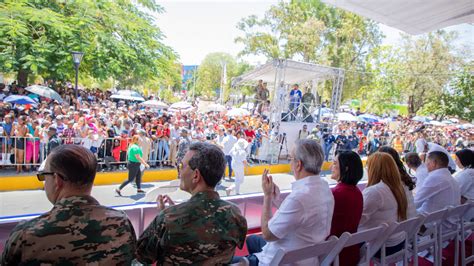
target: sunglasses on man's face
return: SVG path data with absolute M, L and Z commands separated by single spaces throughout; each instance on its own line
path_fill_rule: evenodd
M 48 175 L 53 175 L 56 173 L 52 172 L 39 172 L 35 175 L 37 175 L 37 179 L 40 181 L 45 181 L 45 176 Z

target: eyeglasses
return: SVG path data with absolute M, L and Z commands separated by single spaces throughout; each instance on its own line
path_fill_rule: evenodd
M 35 175 L 37 175 L 37 179 L 40 181 L 45 181 L 45 176 L 48 175 L 53 175 L 56 173 L 52 172 L 39 172 Z

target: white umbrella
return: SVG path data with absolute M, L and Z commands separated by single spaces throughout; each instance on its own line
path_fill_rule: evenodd
M 246 116 L 250 115 L 250 112 L 248 110 L 241 108 L 233 108 L 226 113 L 228 117 L 229 116 L 235 117 L 238 116 Z
M 412 118 L 412 120 L 420 122 L 428 123 L 430 120 L 429 118 L 421 116 L 416 116 Z
M 430 121 L 429 124 L 436 126 L 444 126 L 446 125 L 438 121 L 432 120 L 434 121 Z
M 332 109 L 326 107 L 322 107 L 324 108 L 321 108 L 321 116 L 325 117 L 329 117 L 333 116 Z M 317 117 L 319 113 L 319 108 L 317 108 L 313 113 L 315 117 Z
M 169 108 L 170 111 L 181 111 L 185 112 L 190 111 L 194 108 L 193 107 L 190 103 L 186 102 L 176 102 L 178 103 L 171 104 Z
M 158 109 L 165 109 L 169 107 L 166 103 L 156 100 L 150 100 L 140 103 L 140 105 L 147 107 Z
M 208 112 L 212 111 L 213 112 L 221 112 L 226 110 L 226 107 L 220 104 L 216 103 L 213 103 L 206 106 L 203 106 L 203 110 Z
M 46 98 L 51 98 L 49 99 L 55 100 L 61 103 L 63 100 L 59 94 L 55 91 L 52 89 L 48 87 L 37 85 L 31 85 L 33 86 L 26 87 L 25 90 Z
M 126 100 L 133 101 L 138 101 L 142 102 L 146 100 L 138 93 L 138 92 L 130 90 L 119 90 L 118 92 L 110 97 L 112 99 Z
M 339 113 L 337 114 L 338 120 L 339 121 L 352 121 L 350 122 L 355 121 L 353 122 L 358 121 L 358 118 L 355 116 L 349 113 Z

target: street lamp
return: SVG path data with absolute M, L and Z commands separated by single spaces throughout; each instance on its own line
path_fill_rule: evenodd
M 82 60 L 84 53 L 82 52 L 73 51 L 71 52 L 75 69 L 75 92 L 76 102 L 78 98 L 78 76 L 79 66 Z

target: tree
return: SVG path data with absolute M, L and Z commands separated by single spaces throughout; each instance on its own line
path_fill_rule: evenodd
M 455 32 L 447 32 L 439 29 L 438 31 L 427 34 L 417 38 L 407 35 L 402 35 L 402 44 L 399 56 L 400 56 L 406 72 L 404 77 L 406 80 L 406 84 L 403 89 L 404 94 L 407 98 L 408 110 L 410 114 L 416 114 L 423 106 L 427 104 L 435 98 L 442 94 L 443 89 L 448 83 L 451 77 L 450 72 L 456 70 L 455 66 L 459 60 L 452 53 L 453 41 L 457 36 Z
M 436 115 L 440 120 L 446 116 L 455 116 L 468 121 L 474 121 L 474 111 L 472 110 L 474 105 L 474 75 L 471 69 L 471 72 L 467 66 L 464 70 L 453 79 L 449 88 L 445 90 L 440 94 L 432 98 L 430 102 L 423 107 L 421 111 L 422 113 Z
M 344 68 L 350 72 L 364 70 L 365 58 L 370 51 L 380 43 L 382 36 L 376 23 L 349 12 L 327 6 L 318 0 L 293 0 L 289 2 L 281 1 L 267 11 L 262 19 L 252 16 L 243 19 L 237 26 L 245 35 L 237 38 L 235 42 L 245 45 L 240 55 L 263 55 L 270 59 L 279 58 L 294 59 L 336 67 Z M 344 97 L 348 99 L 360 86 L 361 82 L 357 76 L 345 79 L 344 90 Z
M 0 71 L 7 72 L 16 72 L 19 83 L 26 86 L 28 75 L 40 75 L 48 79 L 63 80 L 71 79 L 74 74 L 70 51 L 77 50 L 84 51 L 85 55 L 81 64 L 81 75 L 88 75 L 95 79 L 104 80 L 112 77 L 124 84 L 136 84 L 153 77 L 164 77 L 171 68 L 177 56 L 172 50 L 161 42 L 162 34 L 148 11 L 161 12 L 161 7 L 152 0 L 125 0 L 117 1 L 95 0 L 73 1 L 25 0 L 6 0 L 0 3 Z
M 230 54 L 224 53 L 212 53 L 207 55 L 198 67 L 196 85 L 196 95 L 200 95 L 209 98 L 217 97 L 216 92 L 221 86 L 221 80 L 224 62 L 226 65 L 226 78 L 224 87 L 225 97 L 226 99 L 230 92 L 231 79 L 241 74 L 249 69 L 248 64 L 237 62 Z

